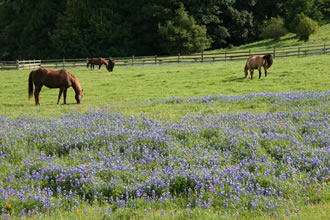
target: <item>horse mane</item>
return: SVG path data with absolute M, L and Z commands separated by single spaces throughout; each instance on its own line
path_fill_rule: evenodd
M 102 61 L 107 67 L 109 64 L 107 60 L 103 58 L 99 58 L 101 61 L 102 59 Z
M 76 76 L 73 74 L 69 72 L 70 78 L 72 79 L 73 87 L 74 89 L 80 92 L 82 91 L 80 84 Z
M 273 62 L 273 56 L 270 54 L 266 54 L 268 55 L 264 55 L 263 57 L 266 61 L 267 63 L 267 68 L 270 68 Z

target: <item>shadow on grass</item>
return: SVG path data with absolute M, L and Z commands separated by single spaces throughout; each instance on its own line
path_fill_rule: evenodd
M 3 103 L 5 104 L 1 104 L 2 106 L 7 107 L 22 107 L 27 105 L 25 104 L 15 104 L 11 103 L 9 104 Z
M 287 45 L 281 43 L 283 42 L 291 40 L 297 39 L 297 42 L 295 43 L 291 43 L 290 46 L 297 46 L 302 44 L 303 42 L 298 40 L 297 36 L 293 36 L 291 37 L 285 38 L 277 40 L 272 39 L 272 40 L 266 42 L 262 42 L 254 44 L 255 45 L 250 45 L 242 46 L 241 49 L 246 49 L 257 48 L 262 47 L 271 49 L 272 48 L 276 48 L 287 47 Z
M 54 103 L 55 104 L 48 104 L 50 103 L 45 104 L 41 103 L 40 105 L 35 105 L 34 103 L 28 104 L 11 103 L 6 103 L 0 104 L 0 106 L 9 107 L 32 107 L 30 106 L 36 107 L 45 106 L 49 107 L 54 106 L 78 106 L 80 105 L 75 102 L 69 103 L 67 101 L 67 104 L 63 104 L 63 103 L 58 104 Z
M 221 81 L 225 83 L 232 82 L 242 82 L 246 80 L 244 76 L 243 77 L 237 78 L 238 77 L 233 77 L 227 78 L 223 80 Z

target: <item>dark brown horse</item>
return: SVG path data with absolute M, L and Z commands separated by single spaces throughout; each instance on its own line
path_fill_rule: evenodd
M 107 61 L 103 58 L 92 58 L 88 60 L 87 64 L 87 68 L 88 68 L 90 64 L 90 68 L 93 69 L 94 69 L 94 65 L 98 65 L 100 69 L 103 64 L 104 64 L 109 72 L 111 72 L 113 69 L 114 65 L 114 61 L 111 57 L 109 60 L 109 62 Z
M 111 72 L 112 72 L 115 64 L 115 62 L 113 58 L 109 58 L 109 63 L 108 61 L 109 65 L 108 64 L 109 68 L 108 70 Z
M 36 105 L 40 105 L 39 97 L 42 86 L 44 85 L 49 88 L 60 88 L 57 104 L 59 104 L 62 93 L 64 97 L 64 104 L 66 104 L 67 89 L 72 86 L 75 92 L 75 98 L 78 104 L 82 103 L 83 91 L 80 86 L 78 79 L 71 73 L 64 69 L 56 71 L 43 68 L 39 68 L 41 69 L 31 71 L 28 81 L 28 88 L 29 100 L 33 94 L 33 84 L 35 85 L 34 96 Z
M 253 75 L 254 69 L 258 69 L 259 71 L 259 80 L 261 77 L 261 68 L 264 67 L 265 75 L 266 78 L 267 76 L 267 68 L 268 70 L 271 66 L 273 62 L 273 58 L 271 54 L 266 54 L 268 55 L 258 56 L 252 56 L 247 60 L 244 71 L 245 71 L 245 79 L 248 75 L 248 71 L 250 71 L 251 79 L 253 79 Z

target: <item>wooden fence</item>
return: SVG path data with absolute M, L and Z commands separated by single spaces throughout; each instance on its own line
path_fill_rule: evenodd
M 232 51 L 217 53 L 206 52 L 184 55 L 179 54 L 175 56 L 144 56 L 134 57 L 136 56 L 128 57 L 115 57 L 116 66 L 130 66 L 153 65 L 176 64 L 202 63 L 225 62 L 245 60 L 252 55 L 272 54 L 276 58 L 280 57 L 299 56 L 304 56 L 316 54 L 325 54 L 330 52 L 330 44 L 323 43 L 325 44 L 300 47 L 274 48 L 266 50 L 254 50 Z M 40 67 L 47 68 L 60 68 L 85 67 L 89 58 L 77 59 L 66 59 L 61 59 L 48 60 L 10 61 L 0 61 L 0 70 L 17 69 L 19 70 L 24 69 L 31 68 L 35 69 Z
M 16 63 L 16 67 L 18 70 L 31 69 L 37 69 L 41 67 L 41 60 L 23 60 L 21 61 L 17 60 Z

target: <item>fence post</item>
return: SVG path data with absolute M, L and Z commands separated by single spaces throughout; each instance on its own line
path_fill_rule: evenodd
M 300 55 L 300 47 L 298 47 L 298 58 Z
M 326 43 L 324 41 L 324 54 L 326 54 Z
M 202 50 L 201 57 L 201 63 L 203 63 L 203 52 Z
M 18 71 L 19 69 L 19 60 L 16 60 L 16 67 Z
M 180 63 L 180 52 L 178 55 L 178 63 Z
M 157 55 L 155 55 L 155 64 L 157 64 Z
M 64 69 L 65 67 L 65 58 L 63 58 L 62 63 Z
M 225 63 L 227 59 L 227 51 L 225 51 Z
M 251 55 L 251 49 L 249 49 L 249 58 Z
M 275 59 L 276 56 L 276 48 L 273 49 L 273 55 Z

